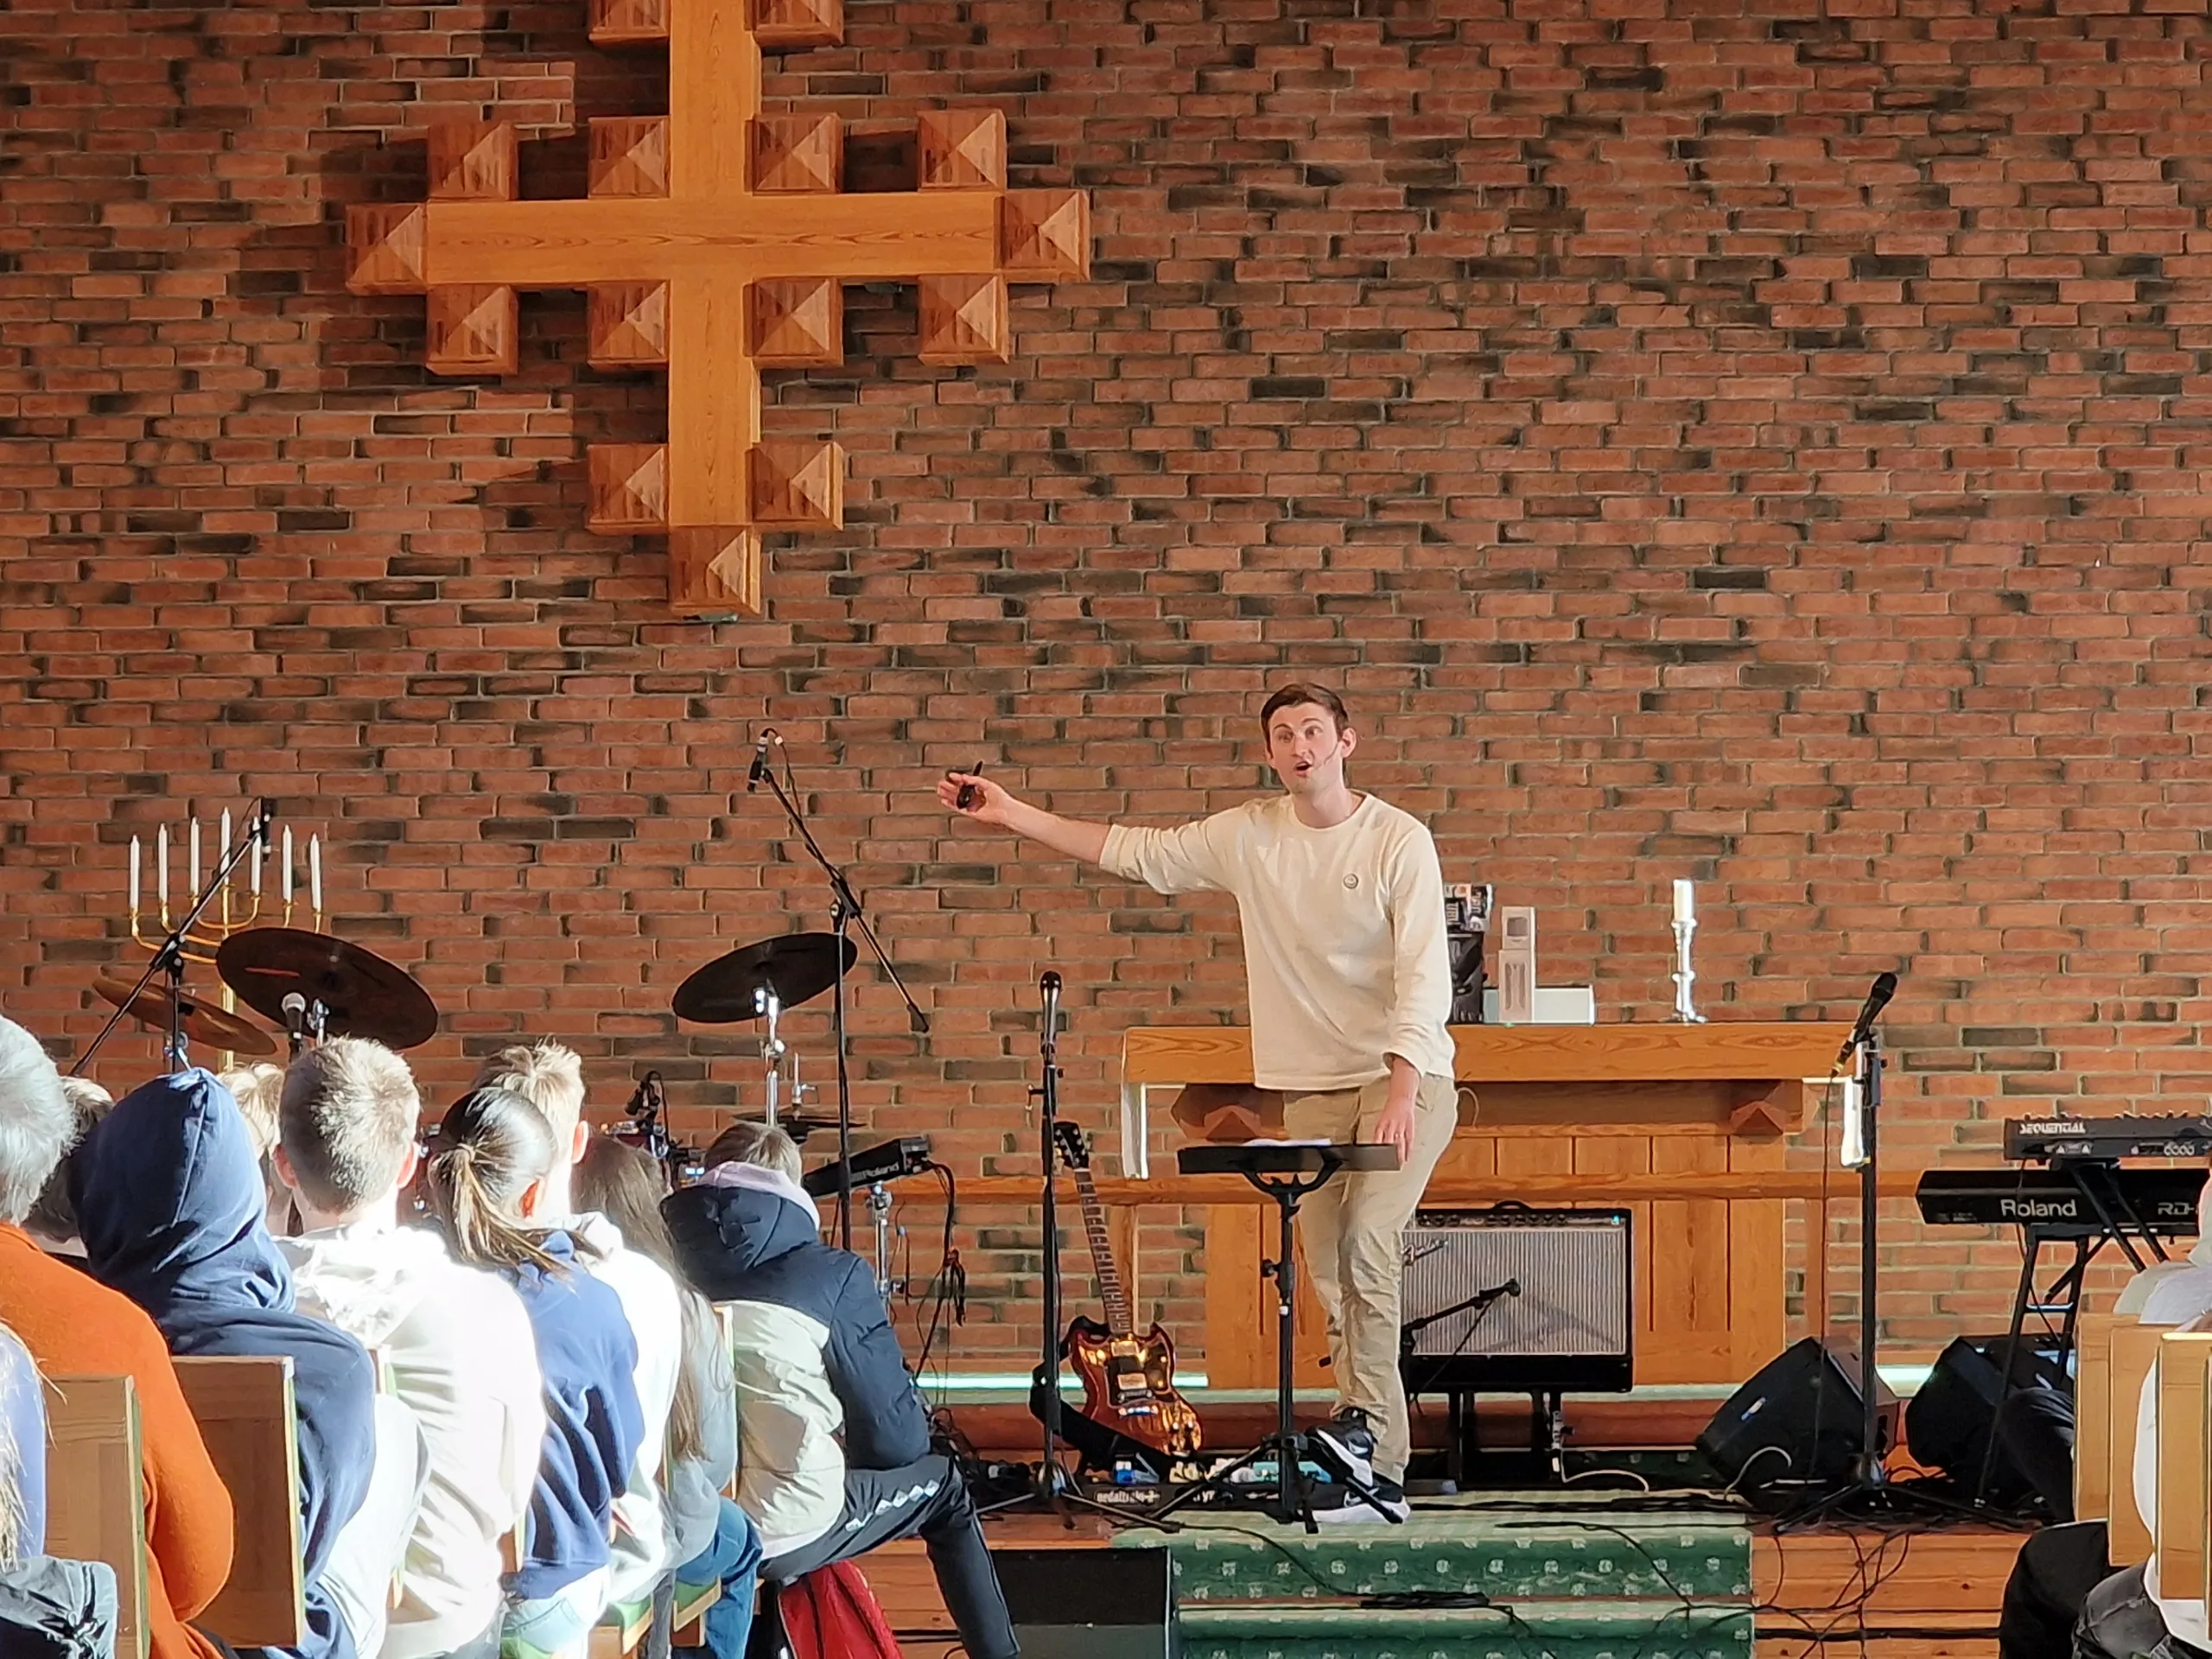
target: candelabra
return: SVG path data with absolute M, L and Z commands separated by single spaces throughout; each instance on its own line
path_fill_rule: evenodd
M 149 956 L 159 953 L 177 922 L 199 910 L 198 918 L 181 937 L 181 954 L 186 962 L 212 965 L 222 944 L 232 935 L 264 924 L 264 847 L 250 849 L 244 859 L 245 891 L 241 894 L 236 868 L 229 868 L 233 844 L 233 814 L 226 807 L 218 822 L 214 868 L 227 872 L 212 894 L 207 892 L 208 869 L 203 859 L 203 825 L 196 812 L 187 821 L 181 903 L 172 911 L 171 830 L 164 823 L 156 836 L 153 909 L 149 919 L 143 906 L 143 847 L 136 835 L 128 845 L 128 931 L 132 943 Z M 287 826 L 282 836 L 278 925 L 293 925 L 296 865 L 293 831 Z M 322 931 L 324 920 L 320 836 L 314 836 L 307 845 L 307 904 L 313 931 Z M 228 985 L 220 988 L 220 1006 L 226 1013 L 236 1013 L 236 1000 Z
M 1672 976 L 1675 990 L 1674 1019 L 1680 1023 L 1705 1023 L 1707 1019 L 1694 1007 L 1693 989 L 1696 976 L 1693 964 L 1692 943 L 1698 925 L 1694 907 L 1694 883 L 1687 879 L 1674 881 L 1674 915 L 1672 925 L 1676 945 L 1676 964 Z

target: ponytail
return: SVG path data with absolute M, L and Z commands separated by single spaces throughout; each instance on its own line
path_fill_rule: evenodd
M 477 1088 L 450 1109 L 433 1135 L 423 1179 L 431 1204 L 457 1258 L 476 1265 L 503 1270 L 534 1267 L 550 1274 L 565 1271 L 567 1265 L 542 1245 L 545 1230 L 525 1226 L 519 1215 L 522 1194 L 550 1171 L 555 1147 L 543 1118 L 526 1098 L 503 1088 Z

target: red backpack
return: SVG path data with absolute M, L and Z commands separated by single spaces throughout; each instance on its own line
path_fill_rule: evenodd
M 854 1562 L 838 1562 L 817 1570 L 778 1590 L 764 1585 L 748 1647 L 748 1659 L 899 1659 L 900 1649 L 864 1575 Z

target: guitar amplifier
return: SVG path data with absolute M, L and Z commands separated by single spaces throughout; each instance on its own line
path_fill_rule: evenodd
M 1534 1210 L 1515 1203 L 1484 1209 L 1420 1211 L 1403 1236 L 1401 1369 L 1408 1392 L 1627 1391 L 1632 1385 L 1631 1214 L 1627 1209 Z

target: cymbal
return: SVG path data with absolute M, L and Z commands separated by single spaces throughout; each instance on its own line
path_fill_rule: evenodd
M 796 1007 L 828 990 L 853 963 L 858 953 L 853 942 L 825 931 L 787 934 L 744 946 L 696 969 L 678 987 L 671 1003 L 678 1017 L 697 1023 L 737 1023 L 757 1018 L 756 992 L 764 988 L 774 993 L 784 1010 Z
M 263 1056 L 276 1053 L 276 1044 L 260 1029 L 232 1013 L 188 995 L 180 1000 L 181 1029 L 191 1040 L 240 1054 Z M 166 1032 L 170 1023 L 170 1003 L 165 983 L 157 978 L 139 989 L 134 999 L 132 982 L 102 975 L 95 979 L 93 989 L 112 1007 L 125 1009 L 132 1017 L 150 1027 Z
M 363 948 L 327 934 L 282 927 L 257 927 L 232 935 L 217 950 L 216 964 L 220 976 L 247 1005 L 273 1021 L 284 1023 L 283 998 L 294 991 L 326 1008 L 326 1033 L 372 1039 L 396 1049 L 408 1049 L 428 1040 L 437 1030 L 439 1014 L 429 995 L 405 970 Z

